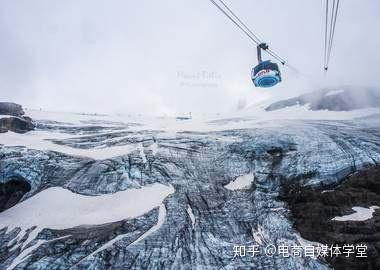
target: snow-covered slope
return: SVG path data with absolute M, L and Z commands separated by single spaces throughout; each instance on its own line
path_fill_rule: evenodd
M 9 233 L 17 227 L 22 230 L 17 234 L 17 239 L 22 239 L 27 236 L 26 240 L 19 245 L 23 251 L 15 260 L 9 268 L 12 269 L 34 250 L 40 245 L 36 244 L 33 248 L 26 248 L 30 242 L 34 240 L 43 229 L 61 230 L 81 226 L 97 225 L 115 222 L 125 219 L 132 219 L 145 214 L 154 208 L 160 206 L 165 197 L 174 192 L 174 188 L 159 184 L 152 185 L 138 189 L 130 189 L 112 194 L 97 196 L 86 196 L 73 193 L 60 187 L 53 187 L 44 190 L 32 197 L 7 210 L 1 214 L 1 226 L 6 227 Z M 35 229 L 30 231 L 30 227 Z
M 380 108 L 380 89 L 372 87 L 352 87 L 345 86 L 341 87 L 324 89 L 301 95 L 296 97 L 275 102 L 265 107 L 266 111 L 274 111 L 288 107 L 300 105 L 301 106 L 307 105 L 310 110 L 316 111 L 320 110 L 339 111 L 349 111 L 370 108 Z

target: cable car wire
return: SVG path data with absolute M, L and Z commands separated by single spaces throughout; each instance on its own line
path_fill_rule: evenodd
M 256 34 L 254 34 L 252 30 L 233 12 L 223 0 L 216 0 L 223 6 L 221 6 L 213 0 L 208 0 L 216 7 L 232 22 L 242 31 L 257 45 L 263 43 Z M 300 73 L 296 68 L 288 64 L 286 60 L 270 49 L 265 49 L 267 50 L 263 50 L 266 52 L 283 65 L 288 67 L 294 71 L 298 73 Z
M 331 57 L 332 50 L 335 33 L 337 17 L 338 17 L 339 4 L 340 0 L 332 0 L 332 5 L 331 12 L 329 11 L 330 7 L 330 5 L 329 0 L 326 0 L 325 19 L 325 37 L 324 58 L 324 67 L 325 71 L 327 71 Z
M 267 52 L 281 62 L 281 64 L 285 65 L 286 63 L 285 59 L 284 59 L 277 54 L 278 53 L 273 52 L 273 49 L 272 51 L 269 47 L 267 50 Z
M 336 1 L 334 0 L 332 0 L 332 7 L 330 19 L 329 28 L 329 37 L 328 52 L 330 49 L 332 34 L 333 31 L 332 30 L 333 26 L 334 18 Z
M 263 43 L 253 32 L 237 15 L 237 14 L 232 11 L 223 0 L 208 0 L 220 11 L 243 32 L 248 36 L 250 40 L 254 42 L 257 45 Z M 269 48 L 265 50 L 264 51 L 275 59 L 298 75 L 306 78 L 314 83 L 314 81 L 309 74 L 306 74 L 287 62 L 284 58 L 280 57 L 279 55 Z M 227 10 L 225 10 L 215 1 L 219 1 Z M 228 12 L 229 10 L 230 14 L 228 14 Z
M 337 0 L 336 3 L 335 9 L 335 13 L 334 20 L 332 28 L 332 33 L 330 41 L 329 52 L 328 57 L 330 60 L 331 54 L 333 43 L 334 38 L 335 34 L 335 29 L 338 13 L 339 4 L 339 0 Z
M 255 43 L 258 44 L 260 44 L 260 41 L 255 40 L 255 38 L 250 35 L 248 31 L 247 31 L 238 23 L 221 7 L 213 0 L 208 0 L 215 6 L 227 17 L 242 31 Z
M 261 39 L 251 31 L 249 27 L 232 11 L 223 0 L 219 0 L 220 3 L 232 14 L 234 18 L 236 18 L 239 23 L 260 43 L 258 44 L 263 43 Z
M 324 52 L 324 69 L 327 70 L 327 50 L 328 42 L 327 38 L 328 28 L 328 16 L 329 0 L 326 0 L 325 18 L 325 31 Z
M 329 62 L 330 51 L 332 38 L 333 32 L 334 15 L 335 13 L 336 2 L 337 1 L 333 0 L 332 5 L 331 15 L 330 19 L 329 30 L 329 38 L 328 47 L 327 58 Z M 328 65 L 328 62 L 327 63 Z

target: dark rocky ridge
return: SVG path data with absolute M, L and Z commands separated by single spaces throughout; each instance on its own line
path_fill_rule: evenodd
M 20 117 L 25 114 L 23 110 L 21 105 L 15 103 L 7 102 L 0 102 L 0 115 L 8 115 L 13 116 Z
M 357 172 L 342 180 L 339 185 L 329 186 L 306 187 L 298 184 L 292 185 L 284 184 L 281 198 L 286 201 L 291 213 L 295 228 L 299 231 L 302 237 L 308 240 L 317 242 L 328 245 L 337 244 L 341 246 L 345 244 L 365 244 L 368 248 L 368 258 L 357 258 L 353 256 L 348 257 L 342 256 L 326 258 L 335 269 L 380 269 L 380 211 L 376 210 L 372 219 L 364 221 L 336 221 L 332 220 L 334 217 L 347 215 L 353 213 L 352 207 L 359 206 L 367 208 L 371 206 L 380 206 L 380 166 L 366 168 Z
M 32 122 L 31 118 L 24 116 L 22 117 L 11 117 L 1 118 L 0 121 L 0 133 L 10 131 L 18 133 L 25 133 L 34 129 L 35 128 L 33 123 Z
M 0 183 L 0 213 L 7 209 L 8 209 L 17 204 L 25 194 L 31 190 L 31 188 L 30 184 L 20 177 L 16 177 L 16 178 L 10 180 L 4 183 Z
M 0 102 L 0 115 L 9 115 L 9 117 L 0 117 L 0 134 L 5 132 L 10 131 L 18 133 L 25 133 L 34 129 L 35 127 L 33 123 L 31 118 L 27 116 L 24 116 L 24 112 L 21 105 L 13 103 L 5 102 Z
M 316 91 L 288 99 L 279 101 L 272 104 L 265 108 L 266 111 L 272 111 L 279 110 L 284 108 L 298 105 L 302 106 L 308 104 L 310 109 L 314 111 L 320 110 L 341 111 L 348 111 L 373 107 L 380 107 L 380 89 L 368 87 L 342 87 L 340 88 L 333 88 Z

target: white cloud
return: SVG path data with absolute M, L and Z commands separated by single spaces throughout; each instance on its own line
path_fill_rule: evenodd
M 380 41 L 374 34 L 380 21 L 376 13 L 380 4 L 372 0 L 343 2 L 341 8 L 330 70 L 327 76 L 322 76 L 323 42 L 323 10 L 320 1 L 305 2 L 296 0 L 280 2 L 274 0 L 262 1 L 228 1 L 236 12 L 277 52 L 307 74 L 312 74 L 311 78 L 298 77 L 289 70 L 283 69 L 284 83 L 268 92 L 253 87 L 250 78 L 250 69 L 256 63 L 255 49 L 243 35 L 206 0 L 184 1 L 127 1 L 115 0 L 105 3 L 101 1 L 5 1 L 0 12 L 0 33 L 3 38 L 0 47 L 0 99 L 16 101 L 28 107 L 62 110 L 112 112 L 117 111 L 131 113 L 135 112 L 157 114 L 182 114 L 189 111 L 211 113 L 232 110 L 240 99 L 256 100 L 273 95 L 291 94 L 330 84 L 377 84 L 377 66 L 380 61 L 379 49 Z M 177 74 L 179 69 L 195 73 L 200 71 L 217 72 L 221 77 L 214 82 L 216 86 L 181 86 Z

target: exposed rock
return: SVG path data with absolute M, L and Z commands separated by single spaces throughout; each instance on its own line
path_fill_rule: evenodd
M 344 256 L 333 257 L 327 256 L 326 258 L 332 265 L 336 269 L 380 269 L 380 211 L 376 209 L 372 218 L 362 221 L 341 221 L 333 220 L 334 217 L 347 215 L 353 212 L 352 207 L 360 206 L 368 208 L 372 206 L 380 206 L 380 166 L 376 166 L 364 169 L 344 179 L 341 184 L 332 186 L 305 187 L 298 184 L 292 185 L 288 185 L 284 182 L 282 197 L 287 203 L 290 209 L 294 222 L 294 226 L 300 233 L 303 238 L 331 246 L 332 244 L 342 246 L 346 244 L 365 244 L 368 248 L 367 250 L 368 258 L 358 258 L 353 255 L 348 257 Z
M 4 132 L 11 131 L 18 133 L 25 133 L 34 129 L 34 125 L 31 120 L 31 118 L 26 116 L 21 116 L 23 117 L 10 117 L 0 118 L 0 133 Z
M 13 116 L 20 117 L 25 114 L 24 113 L 24 112 L 21 105 L 15 103 L 7 102 L 0 102 L 0 115 L 8 115 Z
M 265 110 L 268 111 L 272 111 L 298 105 L 308 105 L 310 110 L 318 111 L 319 110 L 342 111 L 349 111 L 359 109 L 374 107 L 380 107 L 380 89 L 367 87 L 342 87 L 338 88 L 324 89 L 306 94 L 296 97 L 276 102 L 268 106 Z
M 26 193 L 30 191 L 31 187 L 30 184 L 20 177 L 15 177 L 15 178 L 8 181 L 4 183 L 0 183 L 0 212 L 1 212 L 17 204 Z
M 11 131 L 19 133 L 24 133 L 34 129 L 35 127 L 33 123 L 31 118 L 27 116 L 23 116 L 24 112 L 21 105 L 15 103 L 5 102 L 0 102 L 0 133 L 4 132 Z M 11 117 L 4 117 L 4 115 L 8 115 Z

